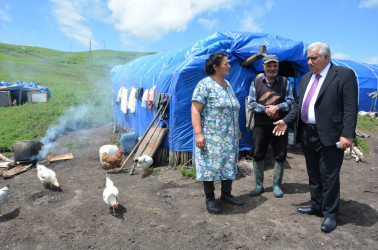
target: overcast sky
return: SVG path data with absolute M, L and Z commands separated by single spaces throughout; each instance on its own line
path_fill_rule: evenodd
M 277 35 L 308 44 L 317 41 L 324 41 L 330 45 L 333 58 L 348 59 L 378 64 L 378 0 L 320 0 L 316 1 L 304 0 L 106 0 L 0 0 L 0 42 L 4 43 L 35 46 L 67 51 L 85 51 L 89 49 L 89 40 L 93 49 L 105 49 L 129 51 L 158 52 L 188 46 L 217 32 L 231 31 L 267 33 Z

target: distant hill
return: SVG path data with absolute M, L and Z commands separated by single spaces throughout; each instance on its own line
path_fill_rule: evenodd
M 72 65 L 87 67 L 92 65 L 92 67 L 111 68 L 116 65 L 124 64 L 136 58 L 146 55 L 153 54 L 153 53 L 132 52 L 108 50 L 95 50 L 91 51 L 91 58 L 89 51 L 83 52 L 66 52 L 43 48 L 30 46 L 15 45 L 0 43 L 0 65 L 4 64 L 8 65 L 14 63 L 18 64 L 32 63 L 36 65 L 41 65 L 46 64 L 53 65 L 57 67 L 66 67 Z
M 63 124 L 63 130 L 72 130 L 73 124 L 77 129 L 97 126 L 112 121 L 112 91 L 110 82 L 110 71 L 114 66 L 125 64 L 134 59 L 151 53 L 130 52 L 106 50 L 93 50 L 90 57 L 88 52 L 66 52 L 37 47 L 15 45 L 0 43 L 0 80 L 12 83 L 16 81 L 32 82 L 44 87 L 48 87 L 51 92 L 51 97 L 47 103 L 36 103 L 32 104 L 26 103 L 20 106 L 0 107 L 0 152 L 12 150 L 13 141 L 41 139 L 44 135 L 49 126 L 59 124 L 61 115 L 68 110 L 77 110 L 68 116 L 69 123 Z M 80 107 L 86 107 L 86 112 L 81 111 Z

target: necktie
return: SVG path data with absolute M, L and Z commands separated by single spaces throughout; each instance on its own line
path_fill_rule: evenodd
M 303 104 L 301 115 L 301 120 L 305 123 L 307 122 L 308 118 L 308 111 L 311 100 L 314 94 L 319 82 L 319 78 L 322 76 L 319 74 L 317 74 L 313 83 L 309 91 Z

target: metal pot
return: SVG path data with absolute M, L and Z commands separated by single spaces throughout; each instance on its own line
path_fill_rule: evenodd
M 38 160 L 38 155 L 43 143 L 37 140 L 27 140 L 23 141 L 18 141 L 14 142 L 14 160 L 17 161 L 29 161 Z

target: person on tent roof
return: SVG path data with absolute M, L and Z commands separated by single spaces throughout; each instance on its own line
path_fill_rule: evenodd
M 208 212 L 213 213 L 218 213 L 222 211 L 220 205 L 215 201 L 214 188 L 214 181 L 221 180 L 221 201 L 241 206 L 245 203 L 231 195 L 232 183 L 237 173 L 237 166 L 239 147 L 239 141 L 241 137 L 238 121 L 238 117 L 240 105 L 229 82 L 223 78 L 229 74 L 230 65 L 228 61 L 227 55 L 221 52 L 216 52 L 206 60 L 205 71 L 209 76 L 203 79 L 197 84 L 192 97 L 192 102 L 191 113 L 195 139 L 194 138 L 195 146 L 193 150 L 193 157 L 196 168 L 196 179 L 203 182 L 207 208 Z

